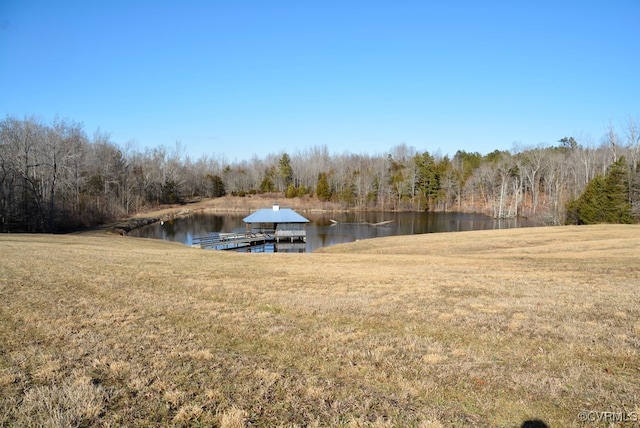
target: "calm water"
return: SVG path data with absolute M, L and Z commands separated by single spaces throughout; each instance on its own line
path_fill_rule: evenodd
M 478 214 L 440 213 L 393 213 L 367 212 L 365 213 L 337 213 L 321 215 L 302 214 L 311 221 L 307 226 L 307 242 L 292 246 L 281 244 L 276 248 L 274 244 L 252 248 L 250 251 L 311 252 L 319 248 L 364 239 L 389 236 L 476 230 L 499 229 L 533 226 L 533 224 L 521 219 L 506 219 L 498 220 Z M 194 238 L 203 237 L 215 232 L 245 233 L 245 224 L 241 221 L 246 215 L 224 215 L 200 213 L 166 222 L 162 225 L 158 223 L 130 231 L 130 236 L 160 239 L 192 245 Z M 374 224 L 389 221 L 390 223 L 378 226 Z M 334 224 L 331 220 L 339 222 Z

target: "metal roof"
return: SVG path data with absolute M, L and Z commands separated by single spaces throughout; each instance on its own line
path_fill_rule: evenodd
M 274 205 L 273 208 L 265 209 L 261 209 L 251 214 L 242 220 L 246 223 L 306 223 L 310 221 L 293 210 L 288 208 L 281 208 L 277 205 Z

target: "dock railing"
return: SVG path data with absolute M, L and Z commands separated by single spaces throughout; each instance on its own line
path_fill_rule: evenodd
M 193 246 L 199 247 L 205 249 L 219 249 L 221 250 L 239 248 L 239 247 L 255 245 L 261 243 L 269 242 L 275 240 L 272 234 L 248 232 L 244 233 L 221 233 L 215 232 L 203 237 L 198 237 L 193 239 Z

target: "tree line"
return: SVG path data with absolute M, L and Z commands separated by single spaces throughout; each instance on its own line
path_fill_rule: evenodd
M 98 131 L 89 137 L 79 122 L 57 118 L 47 124 L 30 116 L 25 118 L 6 117 L 0 124 L 0 232 L 60 232 L 98 225 L 157 205 L 183 203 L 198 197 L 243 196 L 265 193 L 277 193 L 287 198 L 310 197 L 341 204 L 346 209 L 399 211 L 412 210 L 479 212 L 498 218 L 521 216 L 535 219 L 542 224 L 605 222 L 592 213 L 614 205 L 625 212 L 616 221 L 637 221 L 640 216 L 640 128 L 631 118 L 619 134 L 611 124 L 598 143 L 563 136 L 555 144 L 532 147 L 517 147 L 510 151 L 496 150 L 487 154 L 459 150 L 451 157 L 416 149 L 405 144 L 397 145 L 384 154 L 332 154 L 323 146 L 229 162 L 221 155 L 191 159 L 179 142 L 173 148 L 161 147 L 139 149 L 132 144 L 118 145 L 105 133 Z

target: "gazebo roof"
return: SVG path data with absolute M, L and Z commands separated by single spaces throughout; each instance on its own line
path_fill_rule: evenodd
M 281 208 L 275 203 L 271 209 L 261 209 L 251 214 L 242 220 L 246 223 L 307 223 L 310 221 L 293 210 L 288 208 Z

